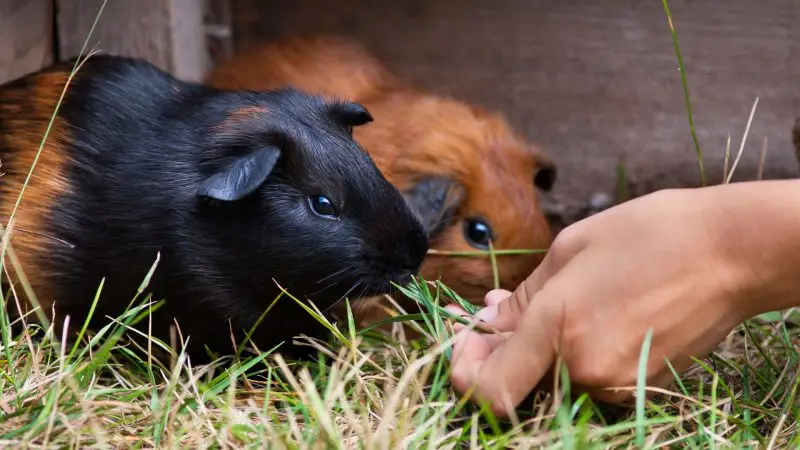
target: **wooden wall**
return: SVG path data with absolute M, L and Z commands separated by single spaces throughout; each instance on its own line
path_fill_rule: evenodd
M 101 0 L 0 0 L 0 83 L 39 69 L 55 61 L 68 59 L 79 54 L 96 19 L 97 23 L 86 46 L 86 51 L 96 50 L 105 53 L 142 57 L 179 77 L 190 80 L 200 80 L 214 59 L 229 52 L 228 38 L 229 32 L 227 0 Z
M 295 34 L 323 32 L 344 35 L 364 43 L 398 73 L 435 92 L 451 95 L 505 112 L 516 127 L 550 151 L 563 168 L 556 192 L 580 202 L 594 192 L 613 189 L 616 163 L 624 157 L 639 193 L 663 188 L 696 185 L 700 179 L 689 129 L 677 61 L 661 0 L 370 0 L 293 0 L 235 0 L 234 49 Z M 710 182 L 720 182 L 726 141 L 730 133 L 732 151 L 737 152 L 755 97 L 760 98 L 743 157 L 734 180 L 755 179 L 765 137 L 768 141 L 765 178 L 796 177 L 798 170 L 790 138 L 795 117 L 800 116 L 800 0 L 670 0 L 669 4 L 680 41 L 694 108 L 694 116 Z
M 364 43 L 398 73 L 431 90 L 505 112 L 514 126 L 553 155 L 561 169 L 556 195 L 579 208 L 594 193 L 614 190 L 616 164 L 624 158 L 634 191 L 640 194 L 667 187 L 697 186 L 699 179 L 696 157 L 688 126 L 680 76 L 662 2 L 621 0 L 371 0 L 292 0 L 108 0 L 89 46 L 105 52 L 143 57 L 180 77 L 197 80 L 217 60 L 240 48 L 290 35 L 321 32 L 345 35 Z M 767 138 L 768 150 L 764 173 L 765 178 L 797 177 L 798 164 L 791 147 L 791 128 L 800 111 L 800 0 L 670 0 L 686 66 L 698 134 L 710 183 L 720 181 L 726 140 L 730 134 L 733 152 L 737 152 L 754 99 L 760 99 L 743 157 L 734 180 L 754 179 L 759 169 L 761 148 Z M 78 54 L 103 0 L 0 0 L 0 83 Z
M 0 0 L 0 83 L 36 70 L 51 63 L 54 59 L 54 41 L 53 37 L 54 29 L 52 21 L 53 7 L 51 0 Z

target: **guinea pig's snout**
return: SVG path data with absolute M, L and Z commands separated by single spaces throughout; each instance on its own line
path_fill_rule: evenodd
M 393 247 L 392 256 L 395 260 L 396 267 L 399 269 L 397 276 L 401 282 L 405 282 L 410 281 L 410 277 L 418 272 L 427 254 L 429 246 L 428 238 L 424 230 L 419 229 L 400 239 L 396 240 Z

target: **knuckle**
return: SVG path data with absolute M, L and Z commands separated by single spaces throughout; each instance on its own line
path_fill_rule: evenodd
M 570 225 L 557 234 L 552 243 L 551 248 L 556 251 L 558 251 L 567 248 L 571 248 L 579 240 L 583 233 L 581 222 L 577 222 Z
M 576 381 L 583 385 L 600 388 L 616 387 L 625 385 L 627 377 L 624 377 L 620 370 L 621 364 L 617 360 L 610 358 L 597 359 L 590 357 L 581 357 L 577 362 L 571 371 Z
M 650 194 L 651 198 L 658 200 L 667 200 L 669 199 L 683 191 L 681 189 L 671 188 L 665 188 L 654 191 Z
M 560 262 L 577 252 L 582 247 L 586 234 L 584 222 L 576 222 L 561 230 L 555 237 L 544 260 L 550 259 L 549 262 L 557 267 L 561 266 Z
M 526 307 L 529 300 L 529 295 L 527 283 L 522 282 L 517 288 L 517 292 L 499 305 L 502 310 L 504 306 L 506 310 L 502 312 L 513 317 L 518 317 L 526 311 Z

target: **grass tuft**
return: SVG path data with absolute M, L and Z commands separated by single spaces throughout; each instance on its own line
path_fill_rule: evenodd
M 279 348 L 195 367 L 179 348 L 166 348 L 176 356 L 162 362 L 144 346 L 131 344 L 129 325 L 146 317 L 152 303 L 148 298 L 97 334 L 88 330 L 71 355 L 52 333 L 34 324 L 14 335 L 6 321 L 0 321 L 0 411 L 0 446 L 72 448 L 100 445 L 140 448 L 194 447 L 293 448 L 512 448 L 747 447 L 785 448 L 800 443 L 797 426 L 800 359 L 797 311 L 790 311 L 771 323 L 757 318 L 735 330 L 716 352 L 677 377 L 671 389 L 652 389 L 640 377 L 635 408 L 613 408 L 594 403 L 588 396 L 572 394 L 566 367 L 559 371 L 557 387 L 551 392 L 541 392 L 519 410 L 514 420 L 499 420 L 483 405 L 471 403 L 450 387 L 448 370 L 452 336 L 440 305 L 450 293 L 444 285 L 419 280 L 408 291 L 420 303 L 424 335 L 414 340 L 398 337 L 405 320 L 396 320 L 390 331 L 358 330 L 351 314 L 344 323 L 335 325 L 347 342 L 334 334 L 327 340 L 304 339 L 317 349 L 317 357 L 309 361 L 284 361 Z M 642 362 L 647 360 L 650 334 L 642 345 Z M 654 395 L 646 401 L 645 391 Z

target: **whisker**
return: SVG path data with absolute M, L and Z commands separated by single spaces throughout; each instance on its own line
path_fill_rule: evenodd
M 337 280 L 333 280 L 328 284 L 320 289 L 311 294 L 310 295 L 310 296 L 314 296 L 332 287 L 337 284 Z M 344 270 L 349 270 L 353 268 L 347 268 Z M 345 271 L 340 271 L 339 275 L 340 274 L 341 274 Z
M 341 274 L 346 271 L 350 269 L 350 267 L 345 267 L 330 274 L 322 278 L 315 283 L 319 283 L 318 284 L 323 282 L 326 280 Z
M 362 280 L 360 280 L 353 284 L 353 285 L 346 293 L 335 302 L 326 308 L 323 312 L 326 313 L 331 309 L 338 305 L 341 302 L 356 288 L 362 283 Z
M 355 288 L 362 284 L 362 280 L 358 280 L 339 300 L 340 301 L 344 300 Z

